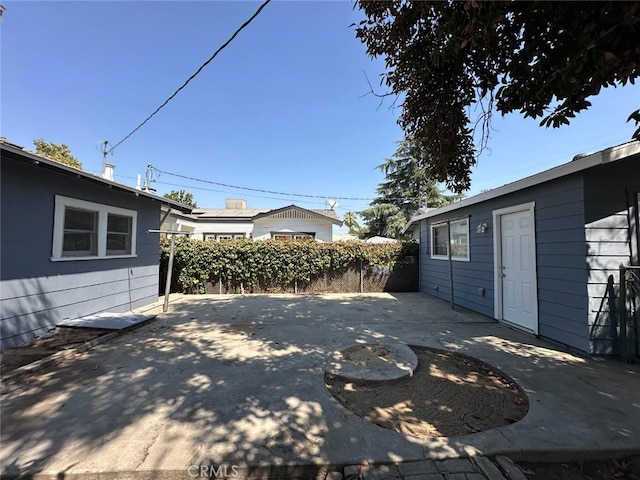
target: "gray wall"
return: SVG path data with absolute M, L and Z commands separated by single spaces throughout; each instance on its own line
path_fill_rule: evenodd
M 104 311 L 122 312 L 156 301 L 158 292 L 159 234 L 147 234 L 146 229 L 158 229 L 160 216 L 160 203 L 144 197 L 139 197 L 32 165 L 19 163 L 3 157 L 1 169 L 1 210 L 2 228 L 0 234 L 0 308 L 1 349 L 27 342 L 50 329 L 57 321 L 84 316 Z M 55 195 L 61 195 L 138 211 L 136 258 L 51 262 Z
M 535 201 L 535 213 L 539 323 L 539 335 L 566 344 L 583 351 L 589 351 L 589 334 L 586 320 L 587 312 L 587 271 L 585 261 L 585 217 L 583 200 L 584 192 L 583 181 L 581 175 L 573 175 L 441 215 L 421 221 L 421 291 L 446 300 L 450 299 L 448 261 L 431 259 L 429 254 L 430 224 L 465 216 L 470 216 L 470 262 L 453 261 L 455 304 L 494 318 L 494 297 L 493 210 Z M 485 234 L 475 232 L 478 223 L 487 223 L 488 228 Z M 485 290 L 484 297 L 479 292 L 480 287 Z
M 617 322 L 611 322 L 609 315 L 609 301 L 603 301 L 606 289 L 607 277 L 613 274 L 617 293 L 619 281 L 619 266 L 623 264 L 627 265 L 631 263 L 632 257 L 637 258 L 637 238 L 630 234 L 635 226 L 635 195 L 640 189 L 640 154 L 627 159 L 595 168 L 585 172 L 585 225 L 588 277 L 589 307 L 588 318 L 591 340 L 591 352 L 597 354 L 618 354 L 617 335 Z

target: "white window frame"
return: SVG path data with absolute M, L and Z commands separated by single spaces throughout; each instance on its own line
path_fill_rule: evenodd
M 283 239 L 287 238 L 292 240 L 309 239 L 315 240 L 316 232 L 304 232 L 282 231 L 270 231 L 271 239 Z
M 54 223 L 51 261 L 69 261 L 126 258 L 136 257 L 137 231 L 137 211 L 87 201 L 59 195 L 55 195 Z M 97 241 L 97 254 L 93 255 L 77 256 L 63 254 L 65 208 L 72 208 L 96 212 L 98 216 Z M 131 253 L 125 254 L 107 254 L 107 222 L 109 214 L 131 217 Z
M 226 240 L 245 239 L 246 237 L 245 233 L 238 233 L 234 232 L 228 233 L 219 232 L 221 233 L 205 232 L 203 235 L 203 241 L 215 241 Z
M 460 223 L 466 223 L 467 251 L 467 256 L 458 256 L 452 255 L 451 259 L 455 261 L 470 261 L 470 232 L 469 227 L 470 223 L 468 217 L 450 221 L 441 222 L 430 224 L 430 258 L 441 260 L 448 260 L 449 250 L 451 247 L 447 240 L 447 254 L 444 255 L 434 254 L 434 229 L 443 226 L 450 228 L 450 225 Z

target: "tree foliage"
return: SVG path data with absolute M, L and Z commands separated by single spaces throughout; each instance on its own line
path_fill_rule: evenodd
M 345 226 L 349 228 L 349 234 L 357 235 L 361 233 L 362 228 L 359 223 L 356 212 L 347 212 L 344 217 L 343 222 Z
M 163 197 L 192 207 L 197 208 L 197 205 L 194 199 L 192 194 L 187 192 L 184 190 L 172 190 L 172 191 L 163 195 Z
M 435 183 L 430 181 L 428 169 L 424 167 L 426 162 L 420 157 L 425 152 L 420 147 L 420 141 L 405 139 L 399 143 L 395 154 L 378 167 L 385 175 L 385 181 L 379 184 L 377 189 L 378 197 L 371 202 L 369 209 L 364 210 L 361 214 L 366 225 L 366 236 L 370 237 L 377 235 L 394 238 L 400 238 L 402 229 L 419 208 L 437 208 L 451 203 L 455 197 L 444 195 Z
M 58 144 L 47 142 L 42 139 L 35 139 L 33 142 L 36 148 L 35 152 L 36 154 L 57 162 L 70 166 L 77 169 L 82 169 L 82 163 L 74 156 L 72 154 L 68 146 L 64 144 Z
M 430 178 L 458 192 L 468 189 L 470 182 L 470 169 L 476 162 L 476 147 L 474 143 L 474 126 L 481 125 L 483 130 L 480 148 L 486 143 L 491 115 L 494 109 L 503 114 L 518 111 L 526 117 L 541 118 L 541 126 L 559 127 L 590 106 L 588 98 L 599 93 L 602 88 L 633 83 L 640 73 L 640 2 L 571 2 L 479 1 L 357 0 L 357 5 L 367 17 L 356 26 L 356 36 L 366 45 L 369 56 L 386 58 L 386 68 L 381 82 L 391 89 L 389 94 L 402 96 L 402 110 L 399 122 L 406 135 L 421 140 L 425 169 Z M 469 119 L 470 108 L 474 105 L 482 107 L 477 118 Z

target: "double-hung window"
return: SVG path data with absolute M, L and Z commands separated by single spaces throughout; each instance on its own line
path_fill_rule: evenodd
M 54 225 L 52 255 L 51 259 L 55 261 L 128 257 L 135 256 L 137 212 L 135 211 L 57 195 L 55 201 Z
M 469 219 L 465 218 L 445 223 L 431 224 L 431 258 L 438 259 L 447 259 L 449 255 L 449 247 L 451 250 L 451 258 L 454 260 L 465 261 L 469 261 Z
M 132 224 L 133 218 L 128 215 L 124 215 L 108 213 L 107 218 L 107 246 L 106 255 L 127 255 L 131 254 Z
M 98 211 L 80 209 L 71 207 L 66 207 L 64 214 L 64 221 L 63 242 L 62 251 L 65 256 L 86 256 L 97 255 L 97 243 L 98 215 Z

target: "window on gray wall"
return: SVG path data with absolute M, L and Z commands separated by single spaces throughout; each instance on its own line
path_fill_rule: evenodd
M 447 257 L 448 255 L 447 242 L 448 244 L 448 226 L 445 222 L 445 224 L 436 225 L 432 225 L 431 229 L 432 233 L 432 237 L 431 248 L 432 246 L 431 255 L 434 257 L 440 256 Z
M 55 198 L 54 225 L 51 260 L 56 261 L 127 257 L 135 256 L 137 212 L 133 210 L 57 195 Z
M 448 225 L 446 222 L 431 225 L 431 258 L 438 259 L 448 259 L 450 246 L 451 250 L 451 256 L 453 260 L 464 261 L 469 261 L 469 218 L 451 221 Z M 449 224 L 451 229 L 450 242 L 449 244 Z
M 131 254 L 132 223 L 132 217 L 124 215 L 108 214 L 107 227 L 107 255 L 116 255 Z
M 76 256 L 97 255 L 97 249 L 98 212 L 67 207 L 66 206 L 64 214 L 64 221 L 63 256 Z

